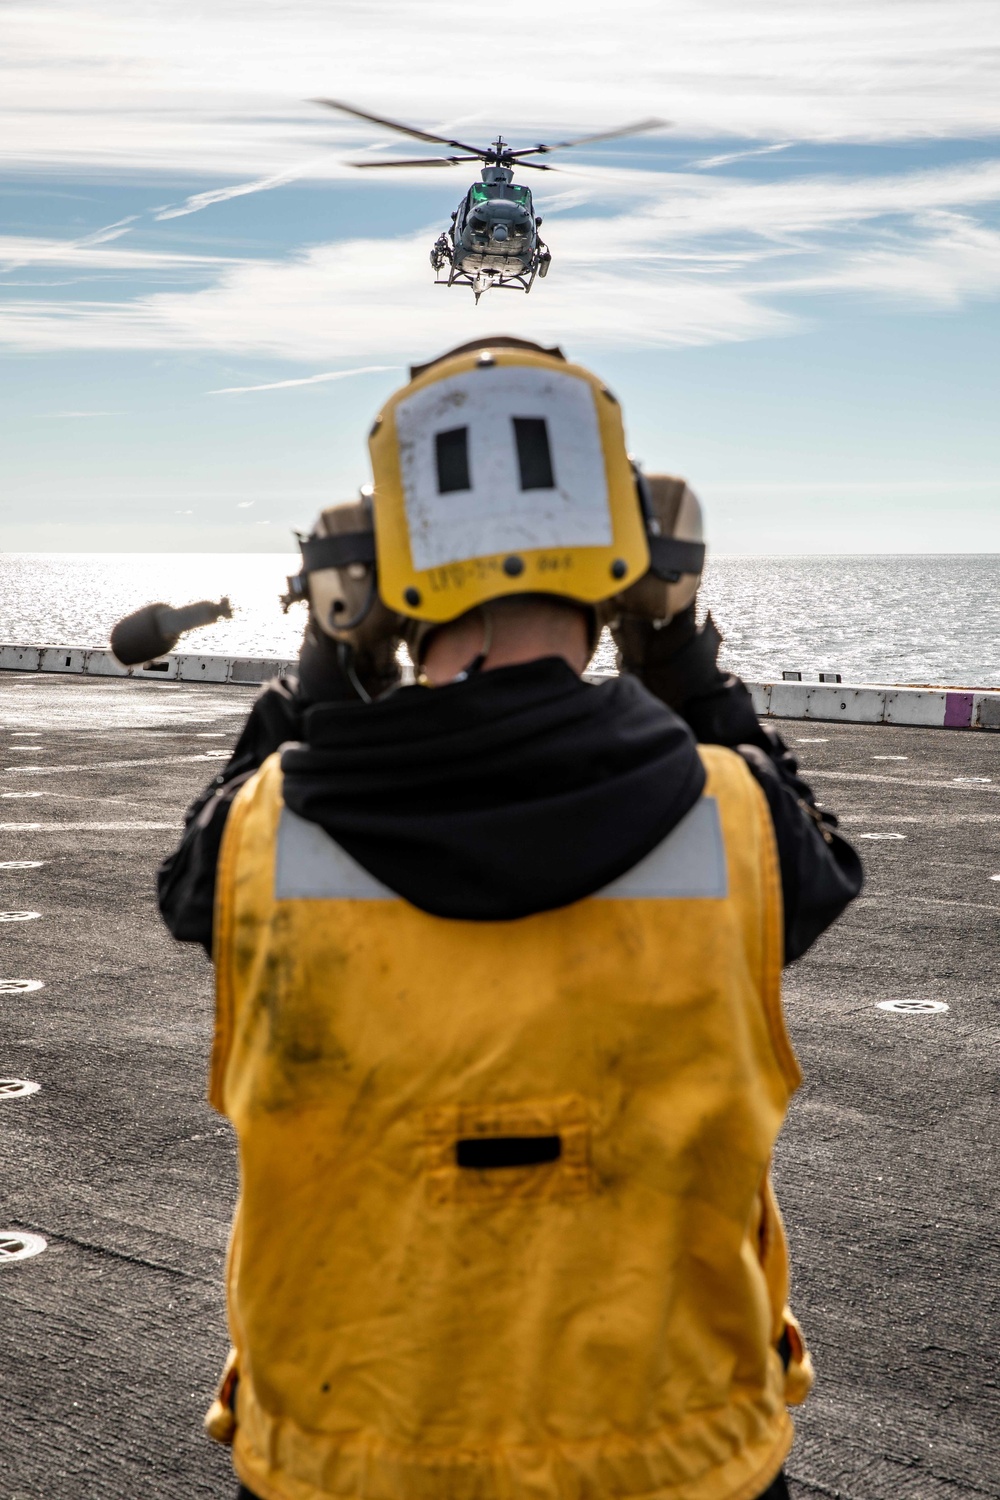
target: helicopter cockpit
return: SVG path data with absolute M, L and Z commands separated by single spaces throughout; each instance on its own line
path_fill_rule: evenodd
M 528 187 L 507 181 L 488 181 L 471 185 L 467 198 L 467 203 L 470 211 L 479 204 L 492 200 L 507 200 L 523 205 L 530 214 L 532 207 L 531 191 Z
M 511 182 L 511 171 L 496 167 L 487 167 L 482 174 L 482 182 L 473 184 L 455 214 L 455 246 L 478 258 L 485 254 L 506 260 L 513 259 L 528 261 L 535 248 L 536 228 L 530 189 Z

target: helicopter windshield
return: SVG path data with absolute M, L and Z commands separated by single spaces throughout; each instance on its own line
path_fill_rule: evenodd
M 470 190 L 469 201 L 470 209 L 491 200 L 504 199 L 522 204 L 530 210 L 531 204 L 530 190 L 525 186 L 514 184 L 473 184 Z

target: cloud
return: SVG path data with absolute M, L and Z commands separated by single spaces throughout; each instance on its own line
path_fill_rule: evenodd
M 993 204 L 1000 201 L 1000 158 L 969 165 L 890 174 L 818 174 L 768 181 L 707 177 L 686 173 L 636 174 L 623 200 L 637 200 L 636 211 L 610 220 L 614 228 L 603 240 L 604 249 L 668 248 L 710 236 L 724 236 L 729 250 L 738 251 L 752 238 L 756 241 L 795 241 L 805 235 L 848 228 L 862 234 L 864 224 L 889 216 L 910 216 L 939 209 Z M 604 220 L 575 220 L 572 227 L 588 222 L 585 237 L 597 235 Z M 595 197 L 602 197 L 600 176 L 594 172 Z M 616 191 L 612 173 L 607 190 Z
M 532 297 L 495 294 L 476 310 L 469 292 L 428 285 L 423 238 L 391 241 L 350 241 L 316 247 L 289 260 L 247 262 L 222 274 L 211 288 L 189 294 L 164 293 L 125 303 L 7 303 L 0 311 L 0 343 L 23 349 L 136 349 L 213 350 L 303 362 L 434 351 L 465 340 L 501 321 L 505 329 L 550 341 L 566 337 L 614 348 L 705 343 L 791 331 L 795 320 L 757 302 L 741 288 L 678 275 L 653 277 L 637 267 L 577 266 L 561 280 L 554 272 Z
M 767 7 L 733 0 L 632 0 L 614 11 L 553 0 L 532 15 L 531 46 L 518 49 L 514 67 L 508 50 L 478 47 L 466 0 L 436 0 L 430 11 L 404 0 L 301 0 L 292 8 L 264 0 L 171 0 L 170 5 L 137 7 L 129 0 L 35 0 L 4 9 L 4 43 L 0 66 L 0 115 L 6 164 L 100 170 L 240 177 L 257 183 L 293 170 L 306 156 L 331 153 L 316 175 L 343 175 L 342 153 L 385 140 L 375 127 L 337 118 L 306 102 L 318 94 L 343 93 L 353 102 L 421 123 L 432 121 L 433 101 L 446 97 L 465 134 L 488 137 L 499 123 L 510 136 L 531 141 L 654 114 L 674 120 L 678 137 L 761 140 L 885 140 L 1000 132 L 1000 95 L 995 86 L 1000 13 L 992 0 L 773 0 Z
M 808 176 L 756 181 L 691 173 L 639 173 L 617 201 L 606 195 L 600 172 L 591 184 L 594 195 L 617 214 L 562 219 L 550 239 L 555 256 L 551 274 L 530 296 L 490 293 L 477 310 L 467 291 L 433 286 L 427 269 L 425 236 L 334 241 L 281 258 L 209 261 L 200 286 L 111 301 L 10 299 L 0 305 L 0 344 L 32 351 L 82 349 L 213 351 L 247 357 L 271 357 L 303 366 L 357 360 L 365 373 L 395 366 L 404 354 L 431 353 L 503 324 L 510 332 L 592 348 L 646 348 L 706 344 L 789 334 L 800 328 L 802 297 L 828 295 L 891 298 L 918 306 L 956 306 L 971 298 L 1000 295 L 1000 242 L 981 214 L 1000 199 L 1000 160 L 975 165 L 879 176 Z M 346 377 L 347 370 L 214 390 L 229 395 Z M 75 253 L 113 257 L 125 252 L 110 244 Z
M 130 226 L 136 222 L 137 215 L 130 216 L 103 227 L 77 240 L 61 242 L 48 242 L 50 264 L 53 259 L 79 264 L 83 262 L 76 258 L 81 254 L 120 238 L 130 232 Z M 21 258 L 8 262 L 4 269 L 10 271 L 38 261 L 42 256 L 27 249 L 22 249 Z M 30 241 L 20 240 L 22 246 L 31 245 Z
M 769 155 L 789 149 L 793 142 L 783 142 L 760 147 L 717 155 L 692 162 L 692 167 L 701 170 L 716 168 L 749 158 Z
M 316 162 L 249 181 L 218 189 L 201 192 L 191 196 L 176 206 L 165 206 L 154 212 L 153 216 L 158 222 L 186 216 L 200 211 L 206 208 L 235 198 L 273 189 L 308 175 L 316 170 Z
M 988 228 L 963 215 L 939 213 L 922 216 L 923 233 L 918 252 L 890 232 L 861 251 L 854 251 L 817 272 L 788 278 L 781 289 L 786 296 L 849 293 L 952 310 L 973 297 L 997 297 L 1000 293 L 1000 231 Z
M 85 267 L 110 272 L 160 270 L 184 270 L 220 267 L 234 262 L 234 258 L 225 256 L 146 251 L 128 247 L 109 248 L 109 240 L 118 236 L 90 237 L 74 240 L 12 235 L 0 235 L 0 261 L 8 271 L 28 264 Z
M 391 365 L 369 365 L 346 370 L 322 373 L 311 376 L 265 383 L 256 385 L 222 388 L 205 392 L 210 395 L 235 394 L 282 389 L 300 386 L 307 386 L 372 373 L 380 373 L 401 367 Z

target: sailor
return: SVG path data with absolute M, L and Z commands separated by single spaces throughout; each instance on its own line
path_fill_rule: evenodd
M 860 861 L 813 798 L 779 737 L 759 724 L 745 686 L 718 668 L 719 633 L 694 611 L 704 552 L 698 503 L 682 479 L 644 477 L 629 460 L 618 401 L 590 371 L 525 340 L 495 339 L 463 346 L 422 367 L 385 405 L 370 434 L 374 487 L 319 518 L 292 590 L 310 602 L 299 676 L 265 688 L 226 769 L 191 809 L 182 843 L 160 871 L 160 907 L 175 937 L 203 942 L 214 956 L 218 1000 L 209 1096 L 237 1131 L 241 1187 L 226 1272 L 232 1351 L 206 1426 L 231 1446 L 242 1495 L 260 1500 L 547 1500 L 569 1495 L 596 1500 L 780 1500 L 793 1427 L 787 1410 L 809 1392 L 812 1364 L 788 1300 L 787 1249 L 768 1164 L 800 1072 L 781 1017 L 780 967 L 801 955 L 861 889 Z M 582 677 L 605 623 L 618 643 L 621 674 L 595 685 Z M 408 642 L 417 681 L 399 686 L 399 640 Z

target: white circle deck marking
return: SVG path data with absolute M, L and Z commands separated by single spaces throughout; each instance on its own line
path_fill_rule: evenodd
M 0 869 L 27 869 L 42 867 L 46 862 L 41 860 L 12 860 L 0 862 Z
M 41 918 L 41 913 L 25 910 L 12 910 L 8 911 L 0 911 L 0 922 L 17 922 L 34 920 Z
M 6 1099 L 27 1097 L 38 1092 L 41 1086 L 36 1082 L 20 1079 L 0 1078 L 0 1101 Z
M 0 978 L 0 993 L 25 993 L 37 991 L 44 987 L 44 982 L 36 979 L 6 978 Z
M 1000 882 L 1000 874 L 994 874 L 989 877 L 992 881 L 996 882 Z
M 8 747 L 11 751 L 19 751 L 39 753 L 47 753 L 47 747 L 36 744 L 20 744 L 18 745 L 12 745 Z
M 0 794 L 0 798 L 7 800 L 20 799 L 28 799 L 40 797 L 45 793 L 39 790 L 32 790 L 28 791 L 5 791 Z
M 881 755 L 873 755 L 873 760 L 888 761 L 908 761 L 909 757 L 904 755 L 890 755 L 885 754 Z
M 868 832 L 856 834 L 855 837 L 861 839 L 885 841 L 905 841 L 908 836 L 893 832 Z
M 224 758 L 228 760 L 231 756 L 231 752 L 226 750 L 219 750 L 211 749 L 204 752 L 204 758 Z
M 0 1265 L 26 1259 L 39 1254 L 47 1248 L 47 1242 L 41 1235 L 13 1230 L 0 1230 Z
M 992 782 L 992 778 L 988 776 L 960 776 L 952 778 L 955 783 L 972 783 L 983 784 Z
M 198 732 L 194 737 L 201 738 L 220 738 L 225 737 L 224 732 Z
M 926 999 L 898 999 L 876 1003 L 878 1008 L 896 1013 L 911 1014 L 937 1014 L 949 1011 L 949 1005 L 942 1001 Z
M 817 737 L 815 738 L 797 738 L 795 742 L 802 744 L 809 744 L 828 743 L 828 737 Z

